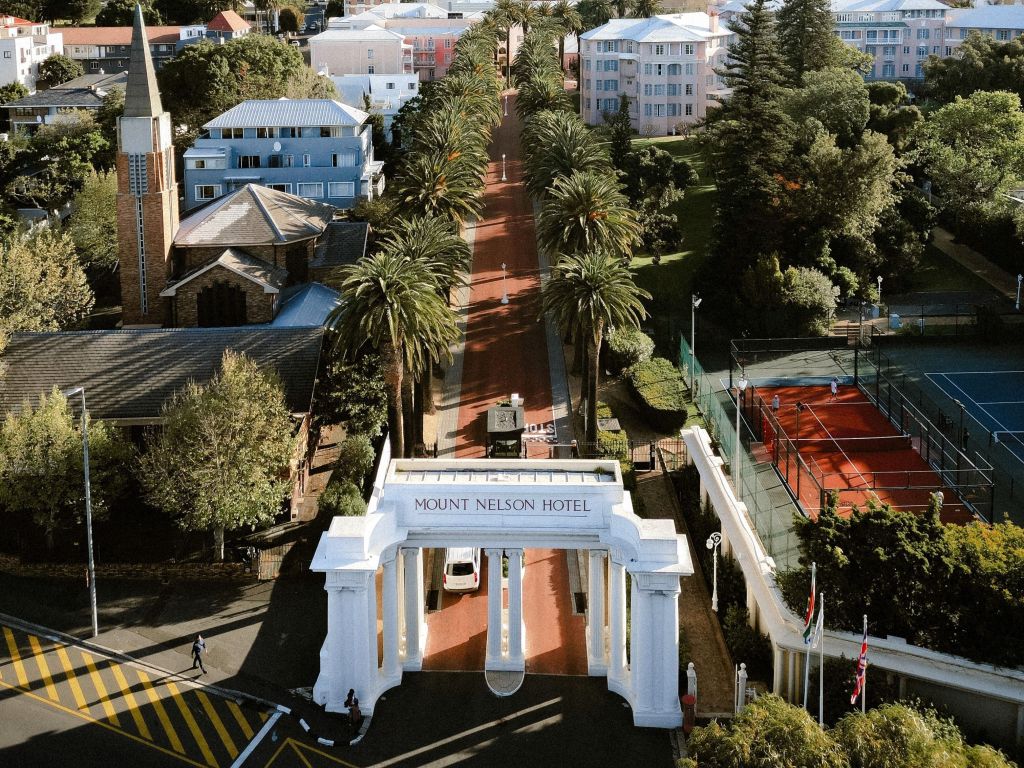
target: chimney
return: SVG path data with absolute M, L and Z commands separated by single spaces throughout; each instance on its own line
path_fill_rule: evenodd
M 711 33 L 715 34 L 719 32 L 719 14 L 716 8 L 709 8 L 708 12 L 709 20 L 709 28 Z

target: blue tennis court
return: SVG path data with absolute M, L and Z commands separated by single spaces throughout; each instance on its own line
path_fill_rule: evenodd
M 1024 371 L 976 371 L 964 372 L 929 373 L 926 377 L 949 397 L 962 403 L 969 414 L 993 434 L 993 439 L 1003 444 L 1024 463 Z

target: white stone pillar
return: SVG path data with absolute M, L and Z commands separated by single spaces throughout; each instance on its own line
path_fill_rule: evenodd
M 401 680 L 402 674 L 399 643 L 401 616 L 399 612 L 398 563 L 397 550 L 390 550 L 385 556 L 383 564 L 383 594 L 382 609 L 383 631 L 383 674 L 388 686 L 396 684 Z
M 403 666 L 406 670 L 417 671 L 422 668 L 423 655 L 426 643 L 426 626 L 424 618 L 423 557 L 422 548 L 402 548 L 405 582 L 404 587 L 406 650 Z
M 632 580 L 630 615 L 631 636 L 630 647 L 630 673 L 633 698 L 634 725 L 650 727 L 679 727 L 683 721 L 679 699 L 678 610 L 679 577 L 673 575 L 650 573 L 633 573 Z
M 627 674 L 626 643 L 626 609 L 625 570 L 622 564 L 615 561 L 613 555 L 609 571 L 609 669 L 608 676 L 610 682 L 624 683 Z
M 755 594 L 752 588 L 748 588 L 746 592 L 746 606 L 748 613 L 748 624 L 752 629 L 757 630 L 758 626 L 758 607 Z
M 341 660 L 345 638 L 345 624 L 342 612 L 342 596 L 340 587 L 325 586 L 328 597 L 327 612 L 327 634 L 320 652 L 320 672 L 314 687 L 314 702 L 330 707 L 331 700 L 339 695 L 341 671 Z
M 661 687 L 659 701 L 660 709 L 667 712 L 681 711 L 679 699 L 679 683 L 680 671 L 678 590 L 674 592 L 660 591 L 657 595 L 654 606 L 659 618 L 659 632 L 661 652 L 657 658 L 661 664 L 659 675 Z
M 486 549 L 488 575 L 487 580 L 487 611 L 488 617 L 485 669 L 497 669 L 503 660 L 502 651 L 502 636 L 503 632 L 502 623 L 502 557 L 503 549 Z
M 523 591 L 524 551 L 520 549 L 506 550 L 508 556 L 509 570 L 508 654 L 508 660 L 509 668 L 518 671 L 525 671 L 525 627 L 523 617 Z
M 785 654 L 781 646 L 775 645 L 773 649 L 774 662 L 773 667 L 773 680 L 772 691 L 775 695 L 782 696 L 783 676 Z
M 654 671 L 653 665 L 654 639 L 651 625 L 651 593 L 639 590 L 637 574 L 631 574 L 629 614 L 630 640 L 629 645 L 630 679 L 633 695 L 634 722 L 638 712 L 651 709 L 653 705 Z
M 327 711 L 344 711 L 343 703 L 349 688 L 354 689 L 363 707 L 368 713 L 372 711 L 380 689 L 376 656 L 376 607 L 375 570 L 349 570 L 342 573 L 327 573 L 328 607 L 328 638 L 326 650 L 321 659 L 322 671 L 315 690 L 316 701 L 325 705 Z M 374 622 L 370 623 L 371 613 L 369 603 L 373 604 Z
M 587 637 L 588 643 L 588 674 L 592 676 L 602 676 L 607 674 L 608 668 L 605 633 L 605 587 L 607 552 L 600 550 L 589 550 L 589 559 Z

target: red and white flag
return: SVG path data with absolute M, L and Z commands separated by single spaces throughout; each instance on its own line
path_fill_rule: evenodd
M 851 699 L 851 705 L 856 704 L 858 698 L 861 694 L 864 686 L 866 672 L 868 648 L 867 637 L 867 625 L 865 616 L 864 630 L 861 648 L 856 669 L 855 687 Z
M 807 604 L 807 608 L 805 616 L 805 625 L 803 631 L 803 637 L 805 644 L 811 644 L 813 632 L 814 632 L 813 622 L 815 609 L 816 593 L 816 563 L 812 563 L 810 592 Z

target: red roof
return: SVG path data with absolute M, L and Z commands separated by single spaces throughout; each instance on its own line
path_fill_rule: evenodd
M 0 15 L 4 22 L 2 26 L 6 27 L 25 26 L 33 26 L 41 22 L 34 22 L 22 18 L 5 15 Z
M 52 30 L 63 33 L 63 45 L 115 45 L 130 46 L 133 28 L 129 26 L 123 27 L 67 27 L 57 28 Z M 149 44 L 159 44 L 176 43 L 179 39 L 181 26 L 148 26 L 146 31 Z
M 218 13 L 207 25 L 208 30 L 224 32 L 235 32 L 250 29 L 250 24 L 243 19 L 234 11 L 229 9 Z

